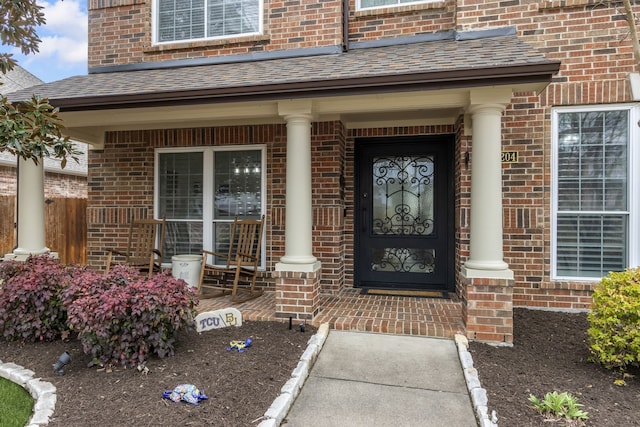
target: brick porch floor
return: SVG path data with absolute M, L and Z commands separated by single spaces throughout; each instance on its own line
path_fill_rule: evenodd
M 455 299 L 446 299 L 369 295 L 361 295 L 359 289 L 343 289 L 338 295 L 322 295 L 320 312 L 311 323 L 316 327 L 323 323 L 328 323 L 331 329 L 436 337 L 451 338 L 458 332 L 464 333 L 465 329 L 462 320 L 462 302 Z M 201 312 L 235 306 L 242 314 L 245 321 L 264 321 L 283 320 L 275 317 L 275 292 L 266 292 L 261 297 L 239 304 L 232 304 L 230 296 L 201 300 L 197 310 Z

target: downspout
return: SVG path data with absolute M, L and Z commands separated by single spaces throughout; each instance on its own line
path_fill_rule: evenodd
M 348 52 L 349 48 L 349 0 L 343 0 L 342 35 L 342 48 L 343 52 Z

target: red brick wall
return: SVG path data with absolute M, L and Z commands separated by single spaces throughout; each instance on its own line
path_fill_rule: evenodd
M 81 198 L 87 197 L 87 179 L 83 176 L 45 172 L 45 178 L 44 185 L 45 197 L 58 197 Z M 15 196 L 17 192 L 16 168 L 7 166 L 0 166 L 0 195 L 11 195 Z
M 382 38 L 403 37 L 454 29 L 455 25 L 455 2 L 451 0 L 439 1 L 429 3 L 356 11 L 356 0 L 351 0 L 349 14 L 349 42 L 375 40 Z
M 264 23 L 263 35 L 190 42 L 180 42 L 153 46 L 152 41 L 152 4 L 150 0 L 89 0 L 89 68 L 102 66 L 216 56 L 242 54 L 265 51 L 341 45 L 342 39 L 342 27 L 341 0 L 333 0 L 322 2 L 307 2 L 302 0 L 284 1 L 273 1 L 265 0 Z

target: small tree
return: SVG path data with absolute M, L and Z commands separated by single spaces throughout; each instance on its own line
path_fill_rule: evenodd
M 27 160 L 32 159 L 36 164 L 44 157 L 55 157 L 61 159 L 61 167 L 65 167 L 68 157 L 76 160 L 79 152 L 68 138 L 62 135 L 63 126 L 58 114 L 58 109 L 53 107 L 47 99 L 33 95 L 31 99 L 14 105 L 4 96 L 0 94 L 0 151 L 6 151 Z M 45 23 L 43 7 L 37 5 L 35 0 L 0 0 L 0 38 L 3 46 L 11 46 L 19 48 L 25 55 L 38 52 L 38 47 L 41 41 L 36 32 L 36 27 Z M 13 69 L 17 63 L 10 53 L 0 53 L 0 73 L 5 74 Z

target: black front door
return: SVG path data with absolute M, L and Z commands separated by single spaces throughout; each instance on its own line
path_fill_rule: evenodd
M 355 286 L 364 288 L 454 291 L 453 256 L 454 231 L 453 224 L 453 154 L 454 140 L 452 135 L 433 136 L 356 139 L 355 244 Z

